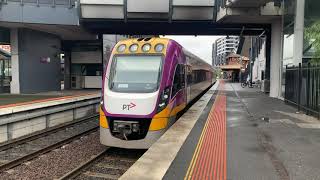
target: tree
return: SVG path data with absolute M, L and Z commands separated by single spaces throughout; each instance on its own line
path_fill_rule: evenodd
M 306 28 L 305 29 L 305 37 L 308 42 L 310 42 L 310 46 L 306 49 L 308 50 L 312 47 L 314 48 L 315 52 L 311 61 L 311 63 L 320 63 L 320 20 L 317 20 L 310 26 Z

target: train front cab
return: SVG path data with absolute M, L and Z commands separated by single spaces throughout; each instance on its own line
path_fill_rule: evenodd
M 159 96 L 159 101 L 157 101 L 156 108 L 163 103 L 161 100 L 166 94 L 169 98 L 161 112 L 157 110 L 153 116 L 149 118 L 149 123 L 147 127 L 147 132 L 144 138 L 126 140 L 122 138 L 116 137 L 112 134 L 113 124 L 114 124 L 113 117 L 106 116 L 104 106 L 100 110 L 100 140 L 103 145 L 134 149 L 147 149 L 156 141 L 160 138 L 163 133 L 175 122 L 177 114 L 182 111 L 191 100 L 202 92 L 212 84 L 206 77 L 208 70 L 205 74 L 200 71 L 193 71 L 191 66 L 187 64 L 186 59 L 182 54 L 177 60 L 170 55 L 166 54 L 166 59 L 170 61 L 171 65 L 166 70 L 166 75 L 168 79 L 161 79 L 162 86 L 159 91 L 158 98 Z M 172 53 L 179 49 L 180 53 L 183 54 L 182 49 L 175 45 L 174 50 Z M 132 119 L 139 121 L 147 121 L 147 119 Z M 178 61 L 173 64 L 172 61 Z M 130 43 L 126 46 L 130 47 Z
M 153 108 L 156 113 L 148 118 L 127 118 L 121 117 L 118 119 L 132 120 L 141 122 L 142 121 L 149 121 L 146 134 L 143 138 L 125 140 L 127 139 L 116 137 L 113 132 L 114 117 L 109 117 L 106 113 L 105 105 L 103 104 L 100 109 L 100 140 L 102 144 L 109 146 L 126 148 L 135 149 L 146 149 L 150 147 L 155 141 L 159 139 L 162 134 L 173 124 L 176 118 L 176 114 L 185 108 L 186 103 L 184 102 L 177 105 L 176 97 L 171 97 L 165 93 L 170 93 L 171 88 L 165 88 L 166 84 L 165 85 L 159 85 L 163 87 L 160 87 L 158 93 L 158 98 L 157 102 Z M 153 48 L 160 43 L 164 44 L 167 48 L 169 40 L 165 39 L 159 39 L 157 40 L 152 40 L 148 42 L 140 41 L 129 41 L 118 43 L 121 44 L 126 43 L 126 47 L 129 47 L 133 44 L 138 44 L 140 48 L 146 43 L 150 43 Z M 164 95 L 168 100 L 160 111 L 156 110 L 162 103 L 161 99 Z M 138 50 L 137 53 L 140 55 L 148 55 Z M 166 57 L 166 50 L 164 47 L 163 51 L 164 57 Z M 161 77 L 161 84 L 163 83 L 162 81 L 169 82 L 167 79 L 162 79 Z M 132 55 L 132 52 L 128 52 L 127 49 L 124 53 Z M 110 61 L 108 65 L 108 69 L 112 62 Z M 162 63 L 165 63 L 165 58 L 164 58 Z M 180 99 L 180 101 L 184 101 L 186 99 Z M 116 45 L 115 51 L 119 45 Z M 155 55 L 151 53 L 150 56 Z M 164 70 L 164 64 L 163 66 L 163 72 Z

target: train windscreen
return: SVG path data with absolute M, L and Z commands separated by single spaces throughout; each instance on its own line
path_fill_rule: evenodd
M 148 93 L 155 92 L 159 87 L 161 74 L 162 56 L 116 56 L 113 60 L 111 67 L 109 83 L 109 89 L 115 92 L 138 93 Z

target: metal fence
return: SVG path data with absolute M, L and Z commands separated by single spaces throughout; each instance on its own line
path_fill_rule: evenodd
M 296 105 L 299 111 L 304 111 L 308 114 L 316 115 L 320 119 L 320 64 L 316 65 L 312 65 L 310 63 L 306 64 L 298 64 L 300 66 L 286 67 L 285 79 L 285 102 Z

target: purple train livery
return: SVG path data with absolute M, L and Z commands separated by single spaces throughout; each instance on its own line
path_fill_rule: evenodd
M 119 42 L 114 47 L 104 75 L 100 113 L 100 139 L 101 143 L 107 146 L 135 149 L 147 149 L 175 122 L 177 118 L 190 103 L 209 88 L 215 81 L 215 76 L 212 66 L 186 50 L 174 40 L 163 38 L 154 37 L 152 38 L 126 39 Z

